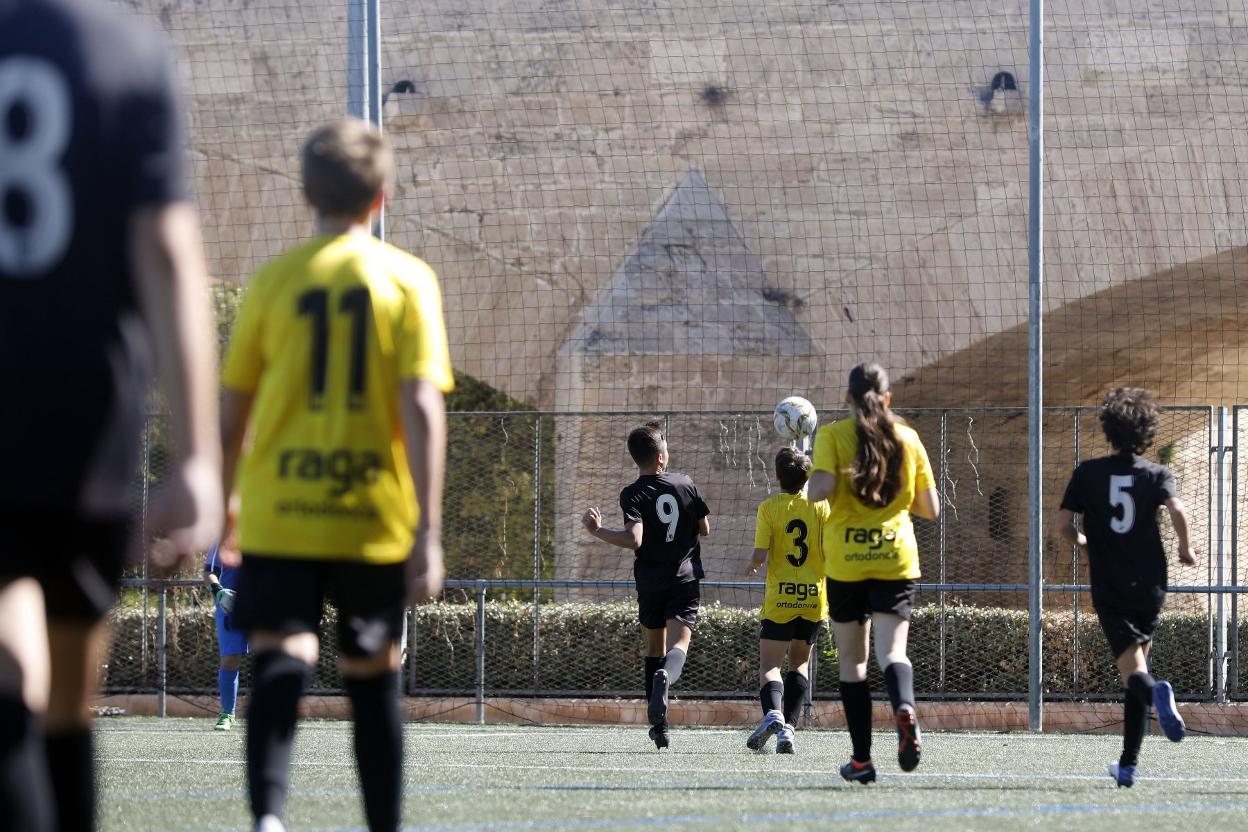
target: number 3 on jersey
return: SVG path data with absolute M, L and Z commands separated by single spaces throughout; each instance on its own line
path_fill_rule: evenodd
M 656 502 L 656 513 L 660 521 L 666 525 L 666 542 L 672 542 L 675 536 L 680 514 L 678 505 L 675 497 L 669 494 L 662 494 Z
M 311 319 L 311 348 L 309 409 L 323 410 L 329 365 L 330 322 L 329 311 L 329 291 L 322 289 L 315 289 L 302 294 L 298 300 L 298 313 Z M 348 408 L 355 411 L 363 408 L 366 376 L 367 320 L 371 306 L 368 288 L 360 287 L 343 293 L 338 304 L 338 313 L 350 317 Z
M 1110 517 L 1110 527 L 1113 532 L 1120 534 L 1128 534 L 1133 527 L 1136 513 L 1134 500 L 1132 496 L 1126 489 L 1132 488 L 1134 484 L 1134 475 L 1111 475 L 1110 480 L 1110 486 L 1109 501 L 1111 506 L 1122 508 L 1122 517 Z
M 786 555 L 787 560 L 795 567 L 803 566 L 809 556 L 809 547 L 806 541 L 808 530 L 806 523 L 799 519 L 792 519 L 786 527 L 786 531 L 794 536 L 794 545 L 798 550 L 799 554 L 791 554 Z

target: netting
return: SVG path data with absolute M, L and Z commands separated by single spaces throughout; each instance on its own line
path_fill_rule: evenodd
M 923 698 L 1022 701 L 1027 689 L 1027 266 L 1028 131 L 1027 6 L 1022 2 L 679 2 L 655 5 L 580 0 L 382 3 L 382 110 L 399 166 L 387 215 L 388 240 L 427 259 L 440 274 L 460 391 L 453 399 L 445 536 L 452 579 L 492 581 L 624 581 L 624 586 L 490 584 L 452 589 L 442 603 L 413 613 L 405 684 L 413 696 L 633 695 L 641 683 L 627 557 L 582 535 L 576 517 L 591 503 L 613 515 L 617 492 L 632 476 L 622 436 L 644 417 L 665 419 L 675 467 L 690 472 L 715 513 L 705 558 L 710 579 L 735 583 L 745 568 L 756 504 L 775 489 L 768 408 L 792 392 L 812 399 L 827 422 L 841 405 L 848 367 L 872 357 L 891 369 L 897 398 L 937 463 L 945 514 L 918 527 L 924 579 L 911 650 Z M 1200 566 L 1170 571 L 1175 587 L 1239 587 L 1240 412 L 1216 409 L 1242 401 L 1246 221 L 1248 21 L 1230 0 L 1162 1 L 1141 9 L 1108 2 L 1047 4 L 1045 401 L 1046 417 L 1043 526 L 1075 462 L 1105 450 L 1093 406 L 1116 384 L 1152 386 L 1169 407 L 1153 456 L 1171 466 L 1193 515 Z M 241 285 L 260 263 L 312 234 L 298 185 L 297 148 L 310 127 L 346 111 L 347 4 L 125 1 L 172 34 L 185 79 L 195 180 L 223 322 Z M 1119 688 L 1086 591 L 1087 563 L 1046 533 L 1045 592 L 1045 693 L 1054 704 L 1115 700 Z M 1238 594 L 1201 590 L 1172 593 L 1154 659 L 1184 698 L 1210 703 L 1243 697 Z M 697 639 L 684 689 L 718 697 L 753 695 L 756 587 L 707 587 L 708 626 Z M 108 673 L 112 689 L 150 690 L 155 596 L 137 589 Z M 211 690 L 199 634 L 177 690 Z M 169 607 L 180 633 L 200 633 L 207 608 L 179 599 Z M 160 477 L 166 452 L 158 420 L 150 430 L 145 481 Z M 815 697 L 833 695 L 835 655 L 824 645 Z M 1089 711 L 1059 723 L 1065 728 L 1096 728 L 1104 713 Z M 1231 706 L 1212 711 L 1214 728 L 1240 725 Z

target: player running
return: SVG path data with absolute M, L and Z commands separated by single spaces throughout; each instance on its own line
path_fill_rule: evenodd
M 303 189 L 316 214 L 317 237 L 264 265 L 251 280 L 236 321 L 223 374 L 222 427 L 225 484 L 231 488 L 238 462 L 240 574 L 234 625 L 247 632 L 256 659 L 246 738 L 248 787 L 257 830 L 281 830 L 298 704 L 318 657 L 318 633 L 325 599 L 338 608 L 339 663 L 353 712 L 355 752 L 368 827 L 373 832 L 393 832 L 399 828 L 403 766 L 402 724 L 398 700 L 399 641 L 406 602 L 438 594 L 443 577 L 440 523 L 446 436 L 443 394 L 454 386 L 437 279 L 427 264 L 370 236 L 370 217 L 379 209 L 394 166 L 389 145 L 378 131 L 361 120 L 342 120 L 317 129 L 303 146 Z M 254 438 L 245 452 L 241 449 L 250 424 Z
M 5 462 L 0 487 L 0 824 L 4 829 L 73 832 L 95 828 L 96 783 L 89 709 L 109 638 L 104 615 L 114 602 L 126 557 L 139 549 L 131 514 L 152 359 L 159 368 L 173 442 L 172 471 L 149 506 L 147 531 L 163 537 L 153 551 L 158 568 L 203 551 L 220 535 L 222 518 L 214 344 L 198 218 L 188 199 L 181 115 L 174 91 L 176 77 L 164 40 L 135 20 L 89 0 L 7 0 L 0 5 L 0 352 L 0 457 Z
M 1167 737 L 1176 743 L 1184 738 L 1185 726 L 1177 710 L 1170 682 L 1155 680 L 1148 672 L 1147 656 L 1167 591 L 1167 565 L 1157 520 L 1158 508 L 1166 506 L 1177 537 L 1178 560 L 1185 565 L 1197 564 L 1189 539 L 1189 519 L 1170 470 L 1139 456 L 1154 443 L 1160 411 L 1152 393 L 1142 388 L 1119 388 L 1107 395 L 1101 415 L 1102 430 L 1116 453 L 1081 463 L 1075 470 L 1065 492 L 1055 522 L 1055 531 L 1068 543 L 1087 550 L 1092 600 L 1124 685 L 1123 749 L 1118 763 L 1109 765 L 1109 772 L 1120 788 L 1133 786 L 1140 748 L 1148 725 L 1150 704 L 1156 708 L 1159 722 Z M 1074 516 L 1081 515 L 1084 533 L 1078 531 Z
M 245 633 L 233 627 L 232 614 L 236 600 L 237 578 L 239 567 L 226 565 L 221 561 L 220 544 L 211 548 L 206 555 L 203 569 L 206 583 L 214 598 L 216 631 L 220 661 L 218 680 L 221 711 L 214 725 L 214 730 L 227 731 L 232 729 L 236 721 L 235 714 L 242 657 L 249 651 Z
M 775 472 L 782 491 L 764 501 L 757 510 L 754 549 L 746 574 L 754 575 L 765 561 L 767 575 L 764 601 L 760 614 L 760 698 L 764 719 L 746 741 L 748 749 L 762 751 L 773 734 L 777 736 L 777 753 L 794 754 L 794 730 L 809 687 L 808 660 L 828 612 L 820 534 L 829 514 L 828 502 L 811 503 L 802 492 L 812 465 L 810 458 L 792 448 L 782 448 L 775 457 Z M 782 682 L 780 668 L 787 653 L 789 669 Z
M 928 456 L 916 432 L 893 416 L 887 373 L 876 362 L 857 365 L 850 373 L 847 399 L 854 415 L 818 429 L 815 445 L 814 468 L 808 487 L 809 501 L 830 500 L 830 515 L 822 536 L 828 598 L 839 661 L 840 692 L 853 748 L 852 759 L 839 769 L 844 780 L 866 784 L 877 779 L 871 755 L 872 701 L 866 677 L 869 639 L 873 625 L 876 657 L 882 669 L 899 739 L 898 760 L 902 771 L 913 771 L 920 762 L 921 744 L 914 699 L 913 670 L 906 653 L 909 621 L 920 570 L 912 515 L 934 520 L 941 510 Z
M 666 472 L 669 460 L 668 447 L 657 422 L 634 429 L 628 436 L 628 450 L 639 471 L 639 478 L 619 493 L 625 526 L 622 530 L 604 529 L 599 508 L 590 507 L 581 520 L 589 533 L 600 540 L 635 552 L 634 573 L 638 598 L 639 619 L 646 645 L 645 668 L 645 690 L 648 703 L 649 735 L 659 750 L 670 746 L 669 724 L 667 719 L 670 687 L 680 678 L 697 618 L 699 603 L 699 581 L 704 575 L 700 557 L 700 537 L 710 535 L 709 509 L 688 475 Z

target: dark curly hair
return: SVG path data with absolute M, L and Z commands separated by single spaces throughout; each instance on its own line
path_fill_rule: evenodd
M 1101 423 L 1105 436 L 1114 449 L 1120 453 L 1141 454 L 1153 445 L 1157 432 L 1160 408 L 1153 394 L 1145 388 L 1117 388 L 1107 395 L 1101 415 Z
M 783 491 L 792 494 L 800 493 L 807 480 L 812 466 L 810 458 L 796 449 L 785 447 L 778 452 L 775 458 L 775 470 L 778 482 Z
M 657 459 L 661 448 L 661 444 L 664 440 L 661 429 L 661 423 L 654 421 L 646 424 L 631 431 L 628 437 L 627 444 L 630 455 L 638 466 L 647 466 L 653 464 Z

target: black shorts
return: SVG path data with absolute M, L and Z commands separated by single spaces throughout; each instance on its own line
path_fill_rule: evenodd
M 823 621 L 811 621 L 807 619 L 798 617 L 784 623 L 762 618 L 759 639 L 787 642 L 800 639 L 808 644 L 814 644 L 823 626 Z
M 865 622 L 874 613 L 888 613 L 909 621 L 917 592 L 916 582 L 912 580 L 891 580 L 867 579 L 862 581 L 844 582 L 828 578 L 826 584 L 831 619 L 838 623 Z
M 668 619 L 676 619 L 688 626 L 691 630 L 696 629 L 700 597 L 700 590 L 698 581 L 674 584 L 668 589 L 656 591 L 638 592 L 638 616 L 641 626 L 650 629 L 664 628 Z
M 1151 641 L 1159 620 L 1160 609 L 1128 610 L 1105 606 L 1095 606 L 1096 613 L 1115 659 L 1132 647 L 1146 645 Z
M 138 551 L 130 519 L 97 520 L 84 518 L 69 510 L 5 507 L 0 507 L 0 585 L 24 577 L 32 577 L 40 583 L 44 594 L 47 618 L 92 623 L 103 618 L 116 601 L 121 577 L 132 547 Z
M 332 602 L 338 611 L 337 631 L 339 652 L 346 656 L 365 657 L 377 655 L 392 641 L 398 641 L 403 631 L 406 590 L 405 576 L 406 562 L 382 565 L 350 562 L 271 557 L 244 554 L 239 576 L 235 606 L 231 622 L 235 629 L 250 633 L 261 630 L 288 634 L 309 632 L 318 634 L 325 600 Z

